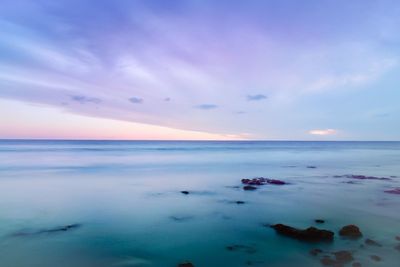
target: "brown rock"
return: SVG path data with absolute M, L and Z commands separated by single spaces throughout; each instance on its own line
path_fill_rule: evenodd
M 321 241 L 332 241 L 334 237 L 334 233 L 332 231 L 320 229 L 314 227 L 310 227 L 306 229 L 299 229 L 289 226 L 282 224 L 276 224 L 271 226 L 274 229 L 280 234 L 296 239 L 304 241 L 310 241 L 314 242 Z
M 335 257 L 337 262 L 341 264 L 349 263 L 350 262 L 354 259 L 351 252 L 343 250 L 344 251 L 340 251 L 332 253 Z
M 348 226 L 344 226 L 339 232 L 339 235 L 350 238 L 357 239 L 355 238 L 359 238 L 363 235 L 362 234 L 359 228 L 355 225 L 346 225 Z

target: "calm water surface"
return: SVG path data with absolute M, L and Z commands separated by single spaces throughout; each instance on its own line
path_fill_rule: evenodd
M 400 142 L 140 142 L 118 141 L 0 141 L 0 267 L 83 267 L 142 266 L 173 267 L 188 259 L 197 267 L 221 267 L 267 266 L 276 267 L 321 266 L 319 258 L 309 255 L 309 250 L 317 247 L 329 252 L 346 249 L 353 251 L 355 259 L 365 266 L 399 266 L 400 254 L 394 247 L 400 244 L 394 237 L 400 236 L 400 195 L 384 193 L 390 189 L 400 186 Z M 357 223 L 365 237 L 354 242 L 337 237 L 331 244 L 308 244 L 278 235 L 263 224 L 283 223 L 302 228 L 315 226 L 337 231 L 344 225 Z M 241 178 L 261 176 L 285 180 L 290 185 L 278 186 L 268 185 L 251 192 L 238 188 Z M 391 178 L 391 180 L 355 180 L 334 177 L 334 175 L 357 174 Z M 367 237 L 382 243 L 382 247 L 361 246 Z M 57 231 L 58 227 L 72 224 L 80 225 L 65 231 Z M 232 244 L 247 247 L 233 251 L 225 249 Z M 378 255 L 383 259 L 378 263 L 371 260 L 369 255 Z M 324 225 L 315 225 L 314 219 L 326 219 Z M 190 195 L 182 195 L 181 190 L 190 190 Z M 246 202 L 241 205 L 235 204 L 239 200 Z

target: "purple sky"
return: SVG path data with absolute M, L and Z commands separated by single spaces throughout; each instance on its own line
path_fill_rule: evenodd
M 400 1 L 234 1 L 155 1 L 1 0 L 0 16 L 0 138 L 91 138 L 220 139 L 243 138 L 247 139 L 400 140 L 400 66 Z M 106 124 L 115 125 L 106 136 L 100 134 Z

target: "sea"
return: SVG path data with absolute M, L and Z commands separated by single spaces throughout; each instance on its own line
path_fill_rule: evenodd
M 274 267 L 303 267 L 324 266 L 321 260 L 325 257 L 335 258 L 333 253 L 346 250 L 352 254 L 353 260 L 343 265 L 348 267 L 357 262 L 364 266 L 400 266 L 400 196 L 395 190 L 400 187 L 400 142 L 317 142 L 295 141 L 79 141 L 57 140 L 1 140 L 0 145 L 0 267 L 175 267 L 179 266 L 214 267 L 243 267 L 247 266 Z M 333 231 L 335 235 L 333 242 L 307 242 L 279 234 L 270 226 L 279 223 L 302 229 L 313 227 Z M 263 177 L 282 180 L 284 185 L 262 184 L 255 190 L 243 190 L 242 178 Z M 357 225 L 362 233 L 362 238 L 350 239 L 338 235 L 344 225 Z M 321 254 L 314 256 L 309 253 L 314 249 L 321 249 Z M 375 245 L 367 244 L 366 239 L 376 241 Z M 315 223 L 316 218 L 325 223 Z

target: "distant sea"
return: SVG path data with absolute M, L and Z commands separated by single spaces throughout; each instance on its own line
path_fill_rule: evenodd
M 324 255 L 335 258 L 332 253 L 343 250 L 351 252 L 355 261 L 365 266 L 399 266 L 400 258 L 400 229 L 400 195 L 386 192 L 400 187 L 400 142 L 311 142 L 281 141 L 61 141 L 1 140 L 0 145 L 0 267 L 175 267 L 187 260 L 197 267 L 243 267 L 247 266 L 272 267 L 303 267 L 323 266 L 320 261 Z M 299 228 L 316 227 L 333 231 L 335 235 L 334 241 L 325 243 L 308 243 L 277 234 L 269 225 L 281 223 Z M 286 181 L 286 185 L 263 185 L 252 191 L 244 191 L 241 178 L 265 177 Z M 343 239 L 338 234 L 340 227 L 351 224 L 358 225 L 364 236 L 356 240 Z M 316 248 L 323 250 L 321 255 L 312 256 L 309 251 Z M 367 238 L 376 241 L 380 246 L 365 244 Z M 364 175 L 369 179 L 356 179 L 352 175 Z M 326 223 L 318 224 L 314 219 L 322 219 Z

